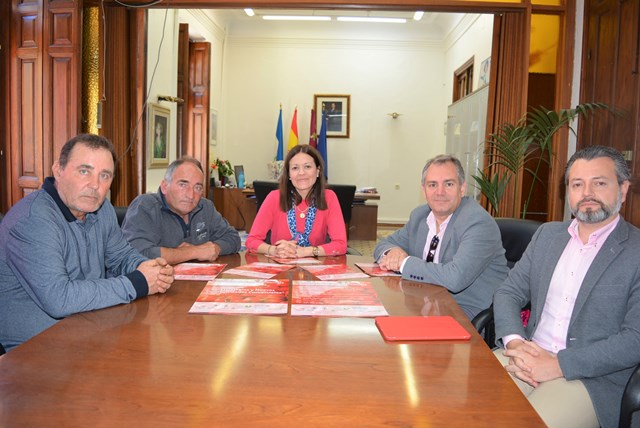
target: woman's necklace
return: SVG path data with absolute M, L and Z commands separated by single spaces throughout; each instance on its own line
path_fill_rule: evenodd
M 304 219 L 306 217 L 306 213 L 309 209 L 309 207 L 308 207 L 304 210 L 300 210 L 296 205 L 296 210 L 300 211 L 299 217 L 302 219 Z

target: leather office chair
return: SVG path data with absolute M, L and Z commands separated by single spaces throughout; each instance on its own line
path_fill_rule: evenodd
M 507 265 L 511 268 L 519 261 L 531 240 L 534 234 L 542 223 L 538 221 L 532 220 L 512 218 L 496 218 L 495 220 L 500 230 L 502 243 L 505 250 L 505 256 L 507 260 Z
M 257 206 L 257 210 L 258 212 L 263 202 L 271 191 L 278 189 L 279 183 L 275 181 L 261 181 L 257 180 L 253 182 L 253 186 L 255 194 Z
M 122 226 L 123 221 L 126 215 L 126 214 L 128 207 L 124 206 L 115 206 L 112 208 L 114 208 L 119 226 Z
M 505 256 L 507 260 L 507 265 L 511 268 L 519 261 L 531 240 L 534 234 L 542 223 L 534 220 L 510 218 L 496 218 L 495 220 L 500 230 L 502 243 L 505 250 Z M 485 341 L 490 348 L 495 347 L 495 328 L 492 306 L 478 313 L 471 322 L 478 332 L 483 336 Z
M 328 184 L 328 188 L 334 191 L 339 201 L 346 229 L 347 239 L 349 238 L 350 221 L 352 216 L 352 206 L 355 195 L 356 186 L 354 185 Z M 350 247 L 347 247 L 347 254 L 356 255 L 362 255 L 360 252 Z
M 352 213 L 352 206 L 355 195 L 356 186 L 354 185 L 329 184 L 328 188 L 334 192 L 338 198 L 343 216 L 344 221 L 346 226 L 347 238 L 349 237 L 349 224 L 351 219 Z
M 619 428 L 626 428 L 632 426 L 632 417 L 635 412 L 640 410 L 640 364 L 635 369 L 626 385 L 621 402 L 620 416 L 619 423 Z
M 253 186 L 254 190 L 256 199 L 256 212 L 259 211 L 262 204 L 270 192 L 274 190 L 277 190 L 279 186 L 279 182 L 275 181 L 267 181 L 253 180 Z M 265 238 L 265 242 L 271 244 L 271 233 L 269 230 Z

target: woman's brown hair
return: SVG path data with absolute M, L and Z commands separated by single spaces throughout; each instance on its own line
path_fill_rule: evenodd
M 289 211 L 292 207 L 292 203 L 296 205 L 302 202 L 302 198 L 291 182 L 289 169 L 291 160 L 294 156 L 300 153 L 305 153 L 313 158 L 315 165 L 318 169 L 318 177 L 312 188 L 307 195 L 306 200 L 309 205 L 315 205 L 318 210 L 327 210 L 327 205 L 325 197 L 326 182 L 324 174 L 324 162 L 319 152 L 313 147 L 309 145 L 297 145 L 290 150 L 285 159 L 279 184 L 280 198 L 280 208 L 285 212 Z

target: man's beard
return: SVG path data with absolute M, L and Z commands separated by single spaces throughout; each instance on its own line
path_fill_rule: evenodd
M 615 215 L 620 211 L 622 203 L 622 192 L 619 190 L 617 200 L 614 206 L 609 206 L 601 201 L 594 198 L 586 198 L 580 201 L 579 202 L 576 207 L 571 209 L 573 216 L 579 221 L 588 224 L 594 224 L 599 223 Z M 580 203 L 587 202 L 594 202 L 599 204 L 600 208 L 596 210 L 589 209 L 585 211 L 580 211 L 579 209 Z

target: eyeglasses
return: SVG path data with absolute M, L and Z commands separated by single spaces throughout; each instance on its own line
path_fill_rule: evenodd
M 426 258 L 426 262 L 433 262 L 435 254 L 437 248 L 439 243 L 439 239 L 437 235 L 435 235 L 432 240 L 430 244 L 428 252 Z

